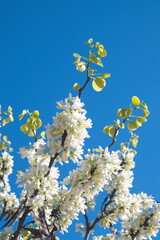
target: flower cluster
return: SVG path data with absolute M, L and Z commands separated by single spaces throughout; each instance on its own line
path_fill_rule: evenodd
M 50 174 L 45 175 L 47 174 L 50 158 L 50 156 L 46 153 L 44 151 L 42 155 L 41 153 L 42 151 L 45 144 L 46 144 L 43 139 L 39 139 L 36 143 L 32 144 L 34 145 L 28 149 L 24 147 L 20 149 L 20 153 L 22 154 L 22 158 L 27 157 L 30 164 L 30 167 L 24 172 L 19 171 L 18 174 L 18 178 L 17 183 L 19 183 L 19 186 L 23 187 L 23 194 L 22 192 L 23 199 L 26 194 L 29 196 L 27 199 L 26 205 L 31 206 L 33 213 L 34 211 L 34 216 L 38 216 L 38 207 L 43 206 L 47 200 L 49 206 L 50 202 L 58 192 L 58 182 L 57 180 L 59 176 L 59 173 L 58 168 L 53 166 L 50 170 Z
M 12 172 L 13 162 L 13 158 L 7 151 L 3 151 L 0 158 L 0 180 L 1 178 L 0 185 L 0 204 L 2 212 L 4 212 L 8 214 L 10 214 L 16 211 L 17 207 L 18 209 L 19 202 L 14 192 L 12 194 L 9 182 L 9 176 Z
M 80 211 L 84 214 L 86 209 L 89 207 L 93 209 L 95 205 L 95 197 L 108 186 L 108 188 L 112 180 L 115 173 L 121 172 L 121 166 L 122 160 L 120 157 L 119 151 L 114 152 L 110 153 L 107 148 L 103 149 L 99 146 L 98 153 L 90 152 L 85 155 L 85 159 L 79 163 L 77 168 L 69 173 L 69 176 L 63 180 L 62 184 L 66 185 L 70 185 L 70 189 L 66 189 L 63 199 L 62 204 L 60 204 L 60 208 L 62 211 L 65 224 L 69 218 L 77 219 L 78 215 Z M 81 205 L 79 206 L 78 202 L 81 202 Z M 73 217 L 74 214 L 74 218 Z
M 77 160 L 82 158 L 83 151 L 82 147 L 84 144 L 84 140 L 85 138 L 89 138 L 89 136 L 86 129 L 91 127 L 92 125 L 91 120 L 86 118 L 86 110 L 83 109 L 84 103 L 82 103 L 78 97 L 72 97 L 71 94 L 68 98 L 63 101 L 59 102 L 57 102 L 57 108 L 63 110 L 62 112 L 58 113 L 57 113 L 56 117 L 53 117 L 53 121 L 54 121 L 53 125 L 50 125 L 46 126 L 46 135 L 49 140 L 47 145 L 50 150 L 50 151 L 53 157 L 56 153 L 60 153 L 56 160 L 61 162 L 62 161 L 67 162 L 68 160 L 68 156 L 73 162 L 77 162 L 79 161 Z

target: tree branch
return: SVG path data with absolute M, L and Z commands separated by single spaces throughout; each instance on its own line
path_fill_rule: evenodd
M 10 240 L 16 240 L 19 235 L 21 230 L 23 226 L 23 224 L 26 218 L 31 210 L 30 211 L 30 206 L 27 206 L 22 216 L 19 220 L 19 223 L 17 229 L 13 235 L 12 236 Z
M 107 212 L 106 213 L 106 209 L 109 205 L 110 204 L 112 203 L 114 197 L 117 190 L 115 189 L 113 189 L 112 193 L 111 193 L 109 201 L 104 205 L 104 201 L 103 200 L 102 206 L 105 206 L 100 208 L 102 209 L 103 208 L 103 210 L 101 210 L 100 214 L 98 214 L 98 215 L 91 225 L 89 225 L 88 217 L 86 218 L 85 214 L 84 216 L 87 222 L 87 225 L 86 232 L 84 240 L 88 240 L 89 238 L 89 236 L 91 232 L 100 220 L 112 213 L 115 211 L 113 210 L 111 210 Z M 107 196 L 106 201 L 108 198 Z
M 115 144 L 116 140 L 117 133 L 120 128 L 121 127 L 117 127 L 115 130 L 115 132 L 111 143 L 108 148 L 109 149 Z M 121 122 L 124 123 L 127 121 L 128 117 L 127 117 Z

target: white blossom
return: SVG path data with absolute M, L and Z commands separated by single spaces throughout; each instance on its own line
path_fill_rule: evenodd
M 91 120 L 86 118 L 86 110 L 83 109 L 84 103 L 82 103 L 78 97 L 72 97 L 71 94 L 68 98 L 63 101 L 59 102 L 57 102 L 57 108 L 58 108 L 62 110 L 62 112 L 56 114 L 56 117 L 53 117 L 53 125 L 47 125 L 46 128 L 46 135 L 49 140 L 50 138 L 50 143 L 48 140 L 48 148 L 49 148 L 52 155 L 53 157 L 56 153 L 60 153 L 63 149 L 64 150 L 62 154 L 58 156 L 57 161 L 63 161 L 67 162 L 69 157 L 71 158 L 73 162 L 78 162 L 78 159 L 81 159 L 82 157 L 83 152 L 82 147 L 84 144 L 84 139 L 89 137 L 88 133 L 86 129 L 91 127 L 92 125 Z M 63 135 L 66 131 L 67 135 L 65 139 L 64 144 L 62 144 L 63 139 Z

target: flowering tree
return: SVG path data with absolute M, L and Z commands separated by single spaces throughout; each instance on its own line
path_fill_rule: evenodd
M 86 111 L 84 105 L 81 101 L 81 96 L 88 83 L 92 81 L 92 86 L 95 91 L 100 91 L 106 86 L 106 79 L 111 75 L 108 73 L 99 74 L 92 66 L 103 66 L 102 59 L 107 53 L 103 45 L 99 43 L 93 43 L 93 39 L 89 39 L 87 43 L 89 47 L 89 53 L 88 58 L 83 57 L 76 53 L 74 53 L 76 69 L 81 72 L 87 71 L 87 79 L 82 87 L 76 82 L 72 88 L 77 92 L 76 98 L 71 95 L 63 101 L 57 102 L 57 108 L 61 109 L 53 119 L 53 123 L 46 126 L 46 132 L 38 132 L 43 122 L 39 117 L 39 111 L 35 111 L 23 110 L 19 117 L 20 121 L 26 118 L 26 123 L 21 126 L 20 130 L 33 139 L 32 143 L 27 147 L 20 148 L 21 158 L 26 158 L 31 166 L 24 172 L 18 170 L 18 176 L 17 183 L 22 189 L 19 200 L 11 190 L 9 182 L 9 176 L 12 172 L 13 162 L 11 143 L 6 136 L 1 136 L 0 147 L 1 152 L 0 161 L 0 203 L 1 213 L 0 218 L 3 223 L 3 230 L 0 234 L 0 240 L 22 240 L 40 239 L 55 240 L 60 239 L 56 236 L 59 231 L 63 233 L 67 231 L 73 220 L 78 219 L 80 212 L 84 217 L 84 223 L 78 223 L 75 230 L 82 233 L 82 237 L 86 240 L 90 239 L 96 225 L 99 224 L 102 228 L 107 229 L 105 236 L 93 236 L 92 239 L 97 240 L 122 240 L 151 239 L 157 235 L 160 224 L 160 205 L 153 198 L 144 193 L 134 194 L 130 194 L 133 178 L 134 159 L 136 152 L 133 148 L 135 148 L 138 142 L 138 135 L 132 133 L 146 121 L 149 114 L 148 106 L 136 96 L 132 97 L 130 106 L 117 111 L 118 119 L 108 126 L 104 127 L 103 132 L 107 134 L 111 137 L 111 144 L 104 149 L 100 147 L 91 149 L 83 156 L 84 139 L 89 137 L 87 129 L 92 127 L 92 121 L 86 117 Z M 130 133 L 130 137 L 129 141 L 120 145 L 120 149 L 116 151 L 111 151 L 112 146 L 116 143 L 116 138 L 120 131 L 126 127 Z M 66 164 L 70 161 L 74 162 L 75 168 L 62 181 L 58 181 L 59 175 L 58 163 Z M 95 219 L 89 220 L 89 213 L 95 209 L 96 205 L 96 198 L 101 191 L 105 194 L 99 210 Z M 2 127 L 13 120 L 12 108 L 8 107 L 7 111 L 1 111 Z

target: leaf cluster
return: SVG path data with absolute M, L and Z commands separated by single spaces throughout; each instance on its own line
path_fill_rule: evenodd
M 114 141 L 119 132 L 119 129 L 124 129 L 125 127 L 125 123 L 128 122 L 127 125 L 127 127 L 131 135 L 131 137 L 128 143 L 125 143 L 128 147 L 130 143 L 131 143 L 133 147 L 136 147 L 138 142 L 138 135 L 131 133 L 134 131 L 138 128 L 142 126 L 142 124 L 146 122 L 147 120 L 147 118 L 150 114 L 148 107 L 145 103 L 140 101 L 140 100 L 137 96 L 133 96 L 131 102 L 130 107 L 122 108 L 118 109 L 117 114 L 117 116 L 121 119 L 117 119 L 112 125 L 106 126 L 103 128 L 103 132 L 114 138 Z M 136 115 L 137 111 L 141 111 L 141 115 L 137 114 Z M 134 112 L 134 116 L 133 114 Z
M 90 81 L 91 78 L 92 80 L 92 86 L 95 91 L 101 91 L 106 85 L 106 79 L 110 77 L 110 74 L 108 73 L 97 73 L 97 70 L 92 68 L 91 65 L 92 63 L 97 65 L 103 67 L 103 65 L 102 58 L 107 56 L 107 52 L 103 45 L 98 42 L 97 41 L 94 45 L 92 37 L 85 43 L 89 45 L 89 54 L 88 58 L 86 58 L 76 53 L 73 54 L 73 55 L 76 59 L 74 63 L 76 65 L 76 69 L 80 72 L 82 72 L 87 71 L 87 75 Z M 76 83 L 72 86 L 74 90 L 78 90 L 82 88 L 79 84 L 80 83 Z
M 14 120 L 11 106 L 8 106 L 8 107 L 7 111 L 1 112 L 1 105 L 0 108 L 0 120 L 2 120 L 2 126 L 3 126 L 9 123 L 9 122 L 13 122 Z
M 20 114 L 18 118 L 20 119 L 18 120 L 22 120 L 23 117 L 26 116 L 28 117 L 25 124 L 23 124 L 20 128 L 20 130 L 26 134 L 30 137 L 33 137 L 37 139 L 36 132 L 36 130 L 40 128 L 42 125 L 42 121 L 39 117 L 39 112 L 40 111 L 36 110 L 31 113 L 30 114 L 29 110 L 23 110 L 21 114 Z M 40 136 L 43 137 L 45 137 L 45 133 L 43 132 L 41 132 Z

